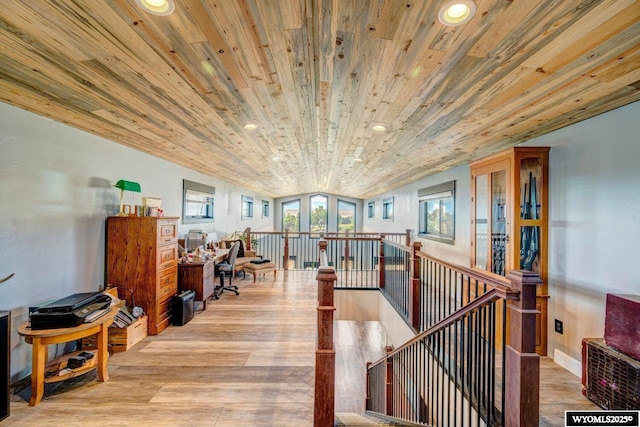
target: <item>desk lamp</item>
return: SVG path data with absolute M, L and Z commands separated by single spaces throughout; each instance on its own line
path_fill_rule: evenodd
M 113 186 L 121 190 L 120 201 L 120 208 L 118 216 L 128 216 L 124 211 L 124 190 L 135 192 L 141 192 L 141 188 L 139 183 L 130 181 L 120 180 Z

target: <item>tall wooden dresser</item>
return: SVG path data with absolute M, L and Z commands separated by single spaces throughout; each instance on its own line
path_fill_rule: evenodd
M 171 310 L 170 298 L 177 293 L 177 270 L 178 248 L 177 238 L 179 217 L 108 217 L 107 226 L 107 283 L 118 287 L 119 298 L 126 299 L 128 304 L 131 305 L 131 289 L 136 304 L 142 307 L 148 315 L 148 334 L 157 335 L 170 324 Z

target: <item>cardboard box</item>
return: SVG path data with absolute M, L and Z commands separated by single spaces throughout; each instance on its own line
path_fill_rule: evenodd
M 640 296 L 636 295 L 625 295 L 607 294 L 606 307 L 604 340 L 607 345 L 637 360 L 640 360 Z
M 108 327 L 108 351 L 111 353 L 115 353 L 127 351 L 140 341 L 147 336 L 147 329 L 148 317 L 144 314 L 128 327 L 122 328 Z M 96 348 L 95 336 L 82 339 L 82 348 L 86 350 Z

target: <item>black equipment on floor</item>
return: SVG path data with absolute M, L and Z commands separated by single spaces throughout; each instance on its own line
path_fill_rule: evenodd
M 173 296 L 171 301 L 172 311 L 172 325 L 177 326 L 182 326 L 189 322 L 194 316 L 194 311 L 195 291 L 191 290 L 185 290 L 177 295 Z

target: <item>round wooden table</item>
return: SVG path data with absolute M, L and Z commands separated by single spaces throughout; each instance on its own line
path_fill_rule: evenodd
M 31 330 L 28 321 L 18 328 L 18 333 L 25 337 L 25 341 L 32 345 L 32 369 L 31 380 L 32 392 L 29 405 L 34 406 L 40 402 L 43 396 L 45 380 L 45 368 L 48 358 L 48 345 L 78 340 L 93 335 L 97 335 L 97 362 L 74 370 L 72 375 L 60 376 L 57 381 L 67 379 L 79 375 L 97 367 L 99 381 L 103 382 L 108 380 L 107 360 L 109 356 L 108 351 L 108 328 L 118 311 L 118 307 L 112 306 L 111 311 L 90 323 L 85 323 L 75 327 L 38 330 Z

